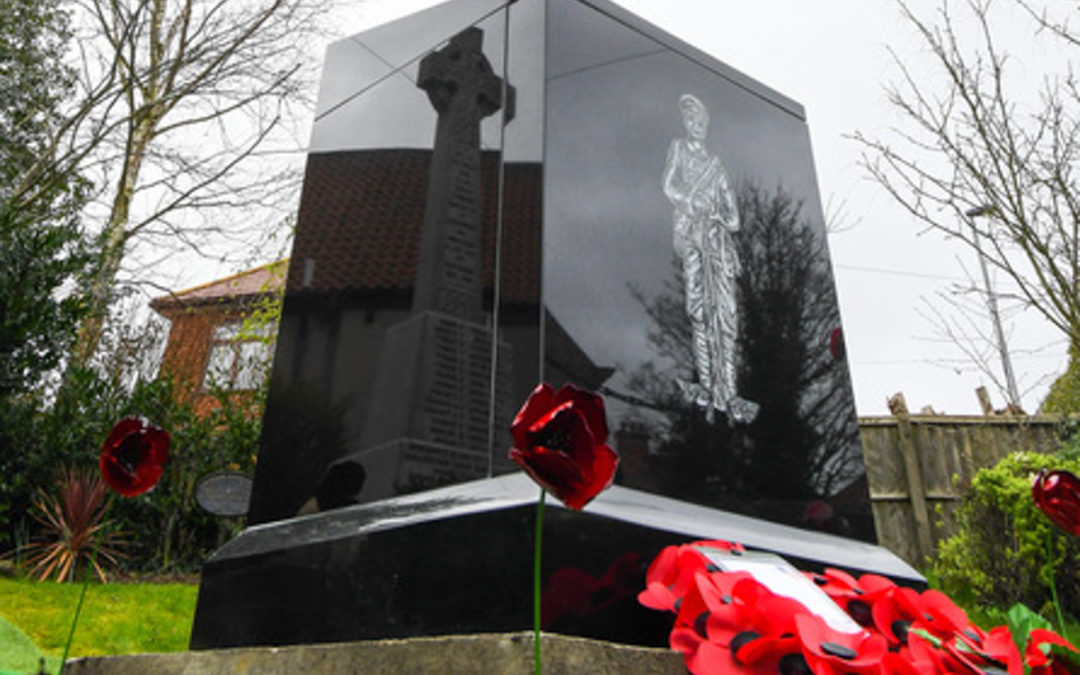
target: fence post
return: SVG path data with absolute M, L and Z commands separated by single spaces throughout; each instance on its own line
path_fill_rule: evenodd
M 903 461 L 908 488 L 908 492 L 915 522 L 920 561 L 933 554 L 933 542 L 925 487 L 912 425 L 907 410 L 896 413 L 899 447 Z

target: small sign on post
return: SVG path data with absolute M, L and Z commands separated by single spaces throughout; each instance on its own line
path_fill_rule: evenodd
M 246 474 L 239 471 L 223 470 L 211 473 L 200 479 L 195 490 L 195 499 L 199 506 L 209 513 L 224 517 L 235 517 L 247 515 L 251 494 L 252 478 Z

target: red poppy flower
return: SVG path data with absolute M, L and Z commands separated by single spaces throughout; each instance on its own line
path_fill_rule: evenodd
M 796 616 L 795 621 L 798 637 L 802 645 L 803 653 L 810 668 L 817 675 L 839 675 L 849 673 L 857 675 L 879 675 L 882 660 L 887 652 L 887 642 L 882 636 L 866 631 L 855 633 L 846 633 L 834 630 L 827 625 L 824 620 L 813 614 L 805 613 Z
M 924 618 L 921 609 L 921 605 L 918 593 L 912 589 L 898 586 L 893 589 L 884 593 L 873 602 L 871 609 L 873 624 L 880 633 L 894 646 L 907 643 L 908 632 L 913 623 Z
M 862 596 L 864 592 L 857 581 L 849 574 L 841 570 L 830 568 L 826 568 L 823 573 L 802 572 L 804 575 L 812 581 L 837 604 L 843 608 L 846 606 L 848 600 Z
M 649 566 L 646 576 L 646 589 L 639 594 L 638 599 L 641 604 L 652 609 L 676 612 L 678 603 L 686 592 L 694 583 L 695 574 L 713 569 L 700 548 L 711 548 L 723 551 L 745 551 L 741 544 L 717 540 L 701 541 L 686 545 L 665 547 Z
M 1042 629 L 1033 629 L 1030 634 L 1024 655 L 1024 663 L 1031 668 L 1031 675 L 1057 675 L 1072 672 L 1058 661 L 1053 659 L 1049 646 L 1056 645 L 1062 646 L 1076 652 L 1077 648 L 1065 639 L 1050 630 Z
M 707 562 L 703 555 L 687 547 L 669 546 L 663 549 L 649 566 L 646 575 L 646 588 L 638 596 L 639 602 L 646 607 L 658 610 L 675 612 L 682 597 L 693 582 L 695 573 L 705 571 Z
M 542 383 L 532 393 L 511 424 L 514 446 L 510 451 L 510 458 L 523 468 L 536 482 L 572 509 L 580 510 L 600 492 L 612 484 L 619 457 L 606 443 L 608 431 L 601 397 L 568 384 L 555 391 L 546 383 Z
M 882 675 L 938 675 L 939 671 L 934 661 L 926 659 L 916 659 L 906 647 L 896 652 L 888 651 L 882 659 Z
M 1035 503 L 1057 526 L 1074 535 L 1080 536 L 1080 478 L 1065 470 L 1049 471 L 1044 469 L 1039 473 L 1032 487 L 1032 495 Z
M 693 585 L 682 598 L 670 640 L 671 647 L 683 653 L 687 668 L 696 675 L 743 673 L 754 675 L 778 675 L 780 661 L 789 656 L 802 661 L 798 641 L 794 636 L 794 613 L 807 611 L 798 601 L 774 594 L 744 571 L 696 573 Z
M 934 589 L 929 589 L 919 596 L 920 605 L 922 609 L 923 620 L 918 623 L 932 634 L 942 639 L 957 637 L 968 643 L 975 642 L 970 646 L 977 647 L 982 638 L 971 631 L 972 625 L 968 619 L 966 613 L 951 600 L 946 594 Z
M 1024 669 L 1020 654 L 1009 628 L 1005 626 L 1000 626 L 991 629 L 984 640 L 984 647 L 987 654 L 999 662 L 1004 664 L 1009 675 L 1023 675 Z
M 167 460 L 170 441 L 169 434 L 162 429 L 148 424 L 145 420 L 136 418 L 124 418 L 115 425 L 102 446 L 99 461 L 100 470 L 105 481 L 112 489 L 123 496 L 129 497 L 144 493 L 154 487 L 162 474 L 164 464 Z
M 711 574 L 710 579 L 723 591 L 725 586 L 719 583 L 721 577 L 726 577 L 729 585 L 730 605 L 735 611 L 726 615 L 714 610 L 708 624 L 709 639 L 724 641 L 732 640 L 740 632 L 750 630 L 762 637 L 778 637 L 795 634 L 795 616 L 808 611 L 804 605 L 795 599 L 777 594 L 746 572 Z
M 691 628 L 677 627 L 671 633 L 671 648 L 683 653 L 687 669 L 695 675 L 731 675 L 736 673 L 750 675 L 796 675 L 803 673 L 810 675 L 810 671 L 800 650 L 798 639 L 793 636 L 781 637 L 758 637 L 750 630 L 738 635 L 736 640 L 724 645 L 704 638 Z

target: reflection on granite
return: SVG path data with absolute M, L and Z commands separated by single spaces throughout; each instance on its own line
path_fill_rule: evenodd
M 193 649 L 262 644 L 282 644 L 527 629 L 531 623 L 530 579 L 537 486 L 519 473 L 252 527 L 215 554 L 205 565 L 192 638 Z M 740 541 L 750 548 L 780 553 L 809 569 L 836 565 L 855 571 L 872 571 L 917 584 L 923 580 L 918 573 L 883 548 L 819 533 L 811 533 L 617 486 L 601 494 L 581 513 L 553 503 L 545 519 L 543 575 L 550 596 L 573 589 L 574 603 L 549 601 L 550 618 L 558 632 L 644 645 L 666 645 L 667 618 L 639 607 L 630 588 L 644 588 L 644 568 L 665 545 L 716 538 Z M 582 600 L 580 588 L 593 594 Z
M 783 555 L 802 567 L 836 566 L 920 583 L 919 574 L 873 542 L 874 530 L 846 363 L 829 354 L 828 336 L 839 325 L 808 134 L 802 107 L 605 0 L 453 0 L 331 46 L 306 172 L 248 521 L 252 526 L 205 562 L 192 637 L 192 648 L 301 643 L 528 629 L 537 487 L 521 474 L 505 475 L 508 419 L 540 379 L 603 391 L 622 464 L 614 486 L 579 513 L 553 503 L 544 522 L 545 627 L 564 633 L 645 645 L 667 646 L 669 618 L 638 606 L 633 589 L 644 586 L 644 567 L 664 546 L 700 539 L 726 539 Z M 738 393 L 762 407 L 733 427 L 718 406 L 688 402 L 675 382 L 706 380 L 695 368 L 682 265 L 672 250 L 672 208 L 658 175 L 671 139 L 682 133 L 676 102 L 689 91 L 713 116 L 704 139 L 712 154 L 723 157 L 740 217 L 740 272 L 728 265 L 738 303 Z M 451 88 L 426 91 L 414 85 L 445 56 L 453 63 L 463 41 L 483 71 L 483 111 L 495 112 L 495 79 L 517 91 L 514 122 L 497 113 L 471 120 L 467 142 L 437 162 L 436 127 L 454 116 L 437 115 L 424 91 L 439 105 Z M 467 270 L 468 309 L 455 318 L 411 324 L 416 312 L 446 314 L 448 305 L 413 298 L 441 288 L 441 282 L 420 283 L 437 256 L 465 247 L 453 255 Z M 468 241 L 424 244 L 423 230 L 450 232 L 443 216 L 469 224 Z M 776 249 L 793 255 L 772 266 L 758 259 Z M 327 511 L 304 517 L 321 488 Z M 788 280 L 782 302 L 768 292 L 775 279 Z M 464 188 L 444 194 L 452 175 Z

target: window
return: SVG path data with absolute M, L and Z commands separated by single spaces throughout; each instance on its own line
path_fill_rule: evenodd
M 259 387 L 268 371 L 272 355 L 271 325 L 265 325 L 255 328 L 247 327 L 240 321 L 230 321 L 215 327 L 211 340 L 210 352 L 204 378 L 204 389 L 215 385 L 234 390 L 251 390 Z

